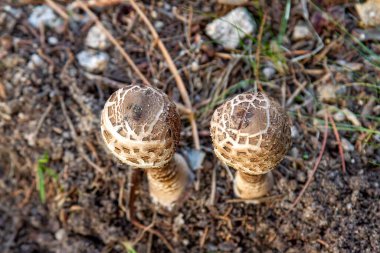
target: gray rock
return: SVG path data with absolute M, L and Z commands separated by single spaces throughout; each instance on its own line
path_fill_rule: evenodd
M 346 117 L 344 113 L 341 111 L 339 111 L 335 113 L 334 116 L 333 115 L 335 121 L 340 122 L 344 121 Z
M 33 54 L 30 59 L 30 60 L 27 65 L 28 68 L 33 70 L 39 67 L 42 67 L 45 63 L 41 57 L 37 54 Z
M 63 25 L 63 20 L 56 15 L 52 9 L 47 6 L 43 5 L 34 8 L 31 15 L 29 16 L 28 21 L 33 27 L 38 28 L 42 24 L 53 29 L 59 27 Z
M 55 37 L 48 37 L 48 43 L 51 45 L 57 45 L 58 43 L 58 39 Z
M 3 10 L 11 14 L 16 18 L 20 18 L 22 14 L 22 10 L 15 8 L 12 7 L 8 5 L 7 5 L 5 6 L 4 6 Z
M 161 29 L 163 29 L 165 25 L 164 22 L 163 22 L 159 20 L 158 20 L 154 22 L 154 25 L 155 29 L 159 32 L 163 30 Z
M 292 39 L 295 41 L 307 39 L 312 39 L 313 37 L 313 35 L 309 28 L 305 23 L 301 22 L 299 22 L 294 28 L 292 35 Z
M 88 71 L 90 72 L 97 73 L 101 72 L 105 70 L 109 61 L 109 55 L 103 52 L 99 52 L 92 50 L 85 50 L 77 54 L 77 58 L 79 62 L 80 65 Z
M 102 31 L 103 30 L 99 29 L 96 25 L 90 29 L 88 33 L 85 41 L 86 45 L 87 46 L 94 49 L 104 50 L 108 48 L 110 45 L 110 43 L 106 36 Z
M 247 9 L 243 7 L 239 7 L 231 11 L 226 15 L 213 21 L 206 26 L 206 34 L 211 38 L 217 42 L 223 45 L 224 48 L 229 49 L 233 49 L 237 48 L 241 39 L 248 35 L 252 35 L 255 31 L 257 26 L 255 21 L 252 16 Z
M 274 76 L 276 72 L 276 71 L 273 67 L 267 66 L 269 67 L 265 67 L 262 71 L 264 75 L 267 80 L 271 80 Z
M 350 143 L 347 139 L 343 138 L 341 140 L 342 148 L 346 151 L 354 151 L 355 149 L 354 145 Z
M 291 126 L 291 136 L 294 140 L 295 139 L 299 137 L 299 132 L 296 126 L 292 125 L 294 126 Z

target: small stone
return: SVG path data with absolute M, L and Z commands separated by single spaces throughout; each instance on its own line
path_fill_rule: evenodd
M 341 111 L 339 111 L 335 113 L 334 116 L 333 115 L 335 121 L 340 122 L 344 121 L 346 117 L 345 118 L 345 114 Z
M 63 25 L 63 20 L 57 16 L 51 8 L 47 6 L 43 5 L 34 8 L 31 15 L 29 16 L 28 21 L 33 27 L 38 28 L 39 28 L 41 24 L 54 29 L 59 27 Z
M 373 111 L 375 115 L 380 115 L 380 105 L 376 105 L 375 107 L 374 105 Z
M 231 11 L 226 15 L 213 21 L 206 26 L 206 34 L 211 38 L 222 45 L 227 49 L 233 49 L 237 48 L 241 39 L 248 35 L 252 35 L 256 29 L 256 24 L 251 14 L 247 9 L 243 7 L 239 7 Z
M 294 126 L 291 126 L 291 136 L 294 140 L 295 139 L 299 136 L 299 132 L 296 126 L 292 125 Z
M 346 138 L 342 138 L 341 140 L 342 148 L 346 151 L 354 151 L 355 149 L 354 145 L 349 142 Z
M 154 22 L 154 26 L 155 28 L 158 32 L 162 31 L 163 27 L 165 26 L 164 22 L 163 22 L 159 20 L 158 20 Z
M 302 183 L 306 182 L 306 173 L 302 171 L 300 171 L 298 172 L 296 177 L 298 182 Z
M 320 98 L 321 101 L 326 102 L 335 102 L 336 98 L 336 89 L 334 85 L 330 84 L 326 84 L 326 85 L 319 86 L 318 91 Z
M 108 48 L 110 45 L 110 43 L 107 37 L 99 27 L 95 25 L 96 26 L 91 27 L 91 28 L 88 33 L 85 41 L 86 45 L 87 46 L 94 49 L 104 50 Z
M 274 76 L 276 72 L 276 70 L 272 67 L 268 67 L 270 66 L 266 67 L 262 70 L 262 72 L 264 75 L 266 79 L 267 80 L 271 80 Z
M 158 13 L 154 10 L 152 11 L 151 12 L 151 16 L 154 20 L 155 19 L 158 17 Z
M 196 72 L 199 70 L 199 66 L 198 62 L 195 61 L 191 63 L 191 71 Z
M 3 10 L 9 13 L 14 16 L 14 17 L 18 19 L 19 18 L 20 18 L 22 14 L 22 10 L 20 9 L 14 8 L 8 5 L 4 6 Z
M 292 36 L 292 38 L 294 41 L 312 39 L 313 37 L 313 35 L 309 28 L 305 23 L 301 22 L 299 22 L 294 28 Z
M 51 45 L 57 45 L 58 43 L 58 39 L 55 37 L 48 37 L 48 43 Z
M 39 67 L 42 67 L 44 64 L 44 62 L 42 58 L 37 54 L 33 54 L 30 59 L 30 60 L 27 65 L 28 68 L 33 70 Z
M 55 238 L 59 241 L 63 241 L 67 236 L 66 231 L 62 228 L 58 230 L 55 232 Z
M 90 72 L 97 73 L 104 71 L 106 69 L 109 59 L 109 55 L 103 52 L 99 52 L 92 50 L 84 50 L 86 51 L 81 51 L 78 55 L 77 53 L 77 58 L 79 62 L 80 65 L 88 71 Z

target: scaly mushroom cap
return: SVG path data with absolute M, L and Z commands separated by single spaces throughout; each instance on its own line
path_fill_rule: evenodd
M 164 166 L 169 163 L 173 156 L 180 137 L 180 118 L 176 110 L 175 104 L 161 91 L 151 87 L 144 87 L 137 85 L 132 85 L 115 91 L 107 101 L 101 115 L 101 132 L 107 148 L 122 162 L 134 167 L 141 168 L 159 168 Z
M 226 102 L 217 109 L 214 113 L 211 122 L 211 134 L 215 153 L 220 160 L 226 164 L 242 172 L 252 175 L 264 174 L 276 167 L 280 162 L 289 149 L 291 144 L 291 136 L 288 116 L 279 104 L 272 99 L 261 93 L 256 93 L 248 92 L 236 96 Z

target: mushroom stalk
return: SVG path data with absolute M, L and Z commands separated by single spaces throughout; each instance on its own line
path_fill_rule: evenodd
M 182 157 L 175 153 L 180 137 L 181 120 L 174 103 L 161 91 L 155 88 L 136 85 L 131 85 L 118 90 L 112 94 L 105 104 L 101 117 L 101 130 L 102 136 L 108 150 L 123 163 L 135 168 L 143 169 L 147 171 L 149 184 L 150 194 L 154 201 L 161 204 L 170 209 L 176 202 L 180 200 L 181 195 L 192 180 L 191 173 L 185 161 Z
M 158 168 L 147 170 L 147 175 L 149 184 L 149 188 L 150 194 L 154 202 L 156 202 L 164 206 L 170 207 L 172 203 L 180 199 L 183 195 L 187 187 L 189 182 L 191 182 L 191 174 L 189 169 L 183 157 L 178 154 L 175 154 L 172 160 L 166 165 L 160 168 Z
M 234 189 L 234 194 L 243 199 L 252 199 L 260 197 L 266 194 L 271 188 L 273 184 L 273 176 L 271 172 L 266 173 L 268 174 L 256 175 L 252 175 L 242 172 L 238 171 L 235 178 Z

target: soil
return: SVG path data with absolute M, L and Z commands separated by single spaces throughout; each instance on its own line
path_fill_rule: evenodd
M 224 49 L 205 35 L 204 28 L 212 19 L 223 15 L 234 7 L 217 4 L 213 1 L 194 1 L 190 3 L 154 1 L 143 4 L 147 17 L 158 27 L 163 24 L 164 29 L 157 29 L 184 81 L 196 114 L 201 150 L 195 151 L 190 123 L 184 114 L 179 152 L 202 165 L 195 172 L 195 181 L 184 203 L 173 210 L 168 211 L 154 205 L 149 197 L 146 176 L 141 172 L 132 173 L 131 169 L 115 160 L 103 147 L 99 129 L 100 113 L 107 98 L 118 88 L 140 80 L 114 46 L 106 50 L 111 59 L 103 73 L 89 73 L 80 66 L 75 56 L 85 48 L 85 37 L 93 22 L 82 15 L 82 19 L 64 24 L 62 29 L 34 28 L 27 21 L 34 7 L 42 3 L 35 1 L 8 1 L 20 14 L 16 16 L 5 9 L 5 1 L 1 1 L 0 18 L 0 252 L 266 252 L 380 252 L 380 106 L 380 75 L 377 55 L 380 51 L 377 40 L 358 41 L 353 30 L 360 29 L 360 21 L 352 4 L 333 1 L 321 5 L 317 2 L 308 6 L 310 21 L 324 45 L 321 51 L 313 52 L 318 46 L 318 38 L 292 41 L 292 32 L 299 21 L 304 21 L 301 1 L 291 1 L 291 10 L 280 48 L 273 43 L 281 32 L 286 1 L 274 1 L 271 5 L 255 2 L 246 5 L 260 26 L 265 10 L 267 14 L 260 47 L 256 38 L 243 40 L 245 45 L 233 52 Z M 274 172 L 275 186 L 267 197 L 254 201 L 238 200 L 233 193 L 233 169 L 222 166 L 213 153 L 208 129 L 212 111 L 228 97 L 255 88 L 255 84 L 284 105 L 292 120 L 292 149 Z M 123 3 L 103 7 L 95 6 L 91 9 L 127 52 L 141 71 L 153 85 L 161 89 L 179 104 L 183 103 L 175 81 L 161 52 L 156 46 L 149 30 L 130 5 Z M 338 142 L 332 124 L 328 125 L 327 145 L 323 146 L 324 116 L 327 110 L 333 114 L 340 138 Z M 295 200 L 307 182 L 322 150 L 323 155 L 312 181 L 294 207 Z M 275 74 L 267 80 L 262 71 L 266 66 L 275 69 Z M 338 120 L 337 111 L 348 110 L 354 114 Z M 43 170 L 46 202 L 41 195 L 41 170 Z M 334 92 L 325 97 L 322 89 L 333 86 Z M 252 60 L 259 47 L 260 65 Z M 345 174 L 342 169 L 341 145 L 344 149 Z M 293 61 L 296 56 L 312 53 L 305 59 Z M 30 62 L 37 55 L 43 61 L 36 64 Z M 57 1 L 63 10 L 67 10 L 68 3 Z M 58 43 L 48 43 L 54 36 Z M 260 76 L 254 75 L 257 67 Z

